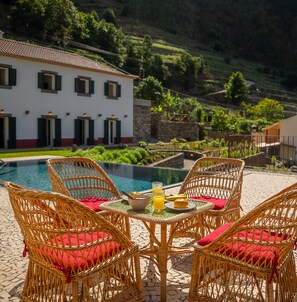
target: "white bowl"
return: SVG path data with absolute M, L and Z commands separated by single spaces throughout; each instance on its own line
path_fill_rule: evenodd
M 139 194 L 133 194 L 130 196 L 134 199 L 128 198 L 128 202 L 129 204 L 134 210 L 139 211 L 144 210 L 146 207 L 150 202 L 150 197 L 149 195 Z

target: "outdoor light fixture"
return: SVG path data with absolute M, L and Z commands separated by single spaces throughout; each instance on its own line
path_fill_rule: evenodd
M 70 112 L 66 112 L 66 116 L 69 116 L 70 114 Z
M 87 117 L 87 113 L 84 113 L 83 116 L 86 117 Z
M 124 115 L 124 118 L 127 118 L 128 116 L 129 115 Z
M 98 117 L 101 117 L 103 115 L 100 113 L 99 112 Z
M 52 115 L 52 112 L 50 111 L 49 110 L 48 115 Z
M 115 115 L 113 113 L 111 117 L 112 117 L 113 120 L 115 117 Z
M 0 113 L 4 113 L 4 109 L 1 109 Z
M 25 113 L 27 115 L 31 112 L 28 110 L 26 110 Z

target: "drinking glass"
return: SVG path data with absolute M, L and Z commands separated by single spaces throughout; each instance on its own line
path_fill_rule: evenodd
M 164 191 L 159 187 L 155 187 L 153 191 L 153 206 L 154 212 L 160 212 L 164 210 L 165 206 L 165 196 Z
M 157 193 L 159 192 L 163 192 L 162 188 L 163 184 L 164 183 L 160 182 L 156 181 L 157 182 L 153 182 L 152 185 L 152 196 L 153 196 Z

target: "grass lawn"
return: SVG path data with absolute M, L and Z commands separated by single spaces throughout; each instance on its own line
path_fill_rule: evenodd
M 0 158 L 9 158 L 18 157 L 37 156 L 45 155 L 64 156 L 68 156 L 72 154 L 72 150 L 68 150 L 64 149 L 66 150 L 39 150 L 31 151 L 33 150 L 27 151 L 23 151 L 5 152 L 1 152 L 0 154 Z

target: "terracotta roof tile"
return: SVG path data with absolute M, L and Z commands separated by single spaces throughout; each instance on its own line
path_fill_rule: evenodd
M 64 51 L 54 49 L 17 41 L 1 38 L 0 39 L 0 55 L 8 56 L 32 61 L 36 61 L 46 63 L 76 68 L 98 72 L 106 73 L 114 75 L 134 78 L 138 78 L 135 76 L 126 74 L 113 68 L 89 59 L 80 55 Z

